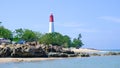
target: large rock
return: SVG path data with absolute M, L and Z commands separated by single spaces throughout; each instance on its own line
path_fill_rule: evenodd
M 82 57 L 90 57 L 90 54 L 86 53 L 80 53 L 79 56 Z
M 48 57 L 68 57 L 68 54 L 64 53 L 62 53 L 50 52 L 48 55 Z
M 0 57 L 10 57 L 12 51 L 11 50 L 9 47 L 3 47 L 5 48 L 0 48 Z
M 70 50 L 64 50 L 63 53 L 70 54 L 75 54 L 75 52 Z
M 16 47 L 14 48 L 12 53 L 11 56 L 14 57 L 46 57 L 47 55 L 45 51 L 45 49 L 44 51 L 41 47 L 37 47 L 37 48 L 34 46 L 22 46 L 20 47 Z

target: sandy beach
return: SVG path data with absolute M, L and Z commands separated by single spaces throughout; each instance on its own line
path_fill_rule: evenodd
M 64 58 L 0 58 L 0 63 L 4 63 L 13 62 L 27 62 L 38 61 L 49 60 L 62 59 Z
M 77 48 L 70 48 L 71 51 L 73 51 L 77 53 L 82 52 L 89 53 L 91 53 L 96 52 L 94 53 L 99 52 L 101 51 L 99 50 L 86 48 L 75 49 Z M 69 50 L 68 48 L 63 49 L 65 50 Z
M 89 49 L 85 48 L 86 49 L 79 48 L 81 49 L 71 49 L 72 51 L 77 52 L 88 52 L 86 53 L 91 52 L 100 52 L 100 50 Z

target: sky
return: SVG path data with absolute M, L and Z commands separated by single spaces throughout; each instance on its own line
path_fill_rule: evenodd
M 104 49 L 120 49 L 120 0 L 0 0 L 0 21 L 1 21 L 3 26 L 13 31 L 18 28 L 29 29 L 43 33 L 48 33 L 49 19 L 50 14 L 53 13 L 54 17 L 54 19 L 55 31 L 61 33 L 61 34 L 70 36 L 71 40 L 72 39 L 79 36 L 78 35 L 80 32 L 82 36 L 82 41 L 84 44 L 83 48 L 87 48 Z

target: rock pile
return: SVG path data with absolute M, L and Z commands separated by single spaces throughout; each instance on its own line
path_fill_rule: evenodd
M 104 56 L 108 56 L 115 55 L 120 55 L 120 52 L 107 52 L 109 53 L 105 53 Z
M 85 57 L 89 57 L 89 55 L 84 53 L 76 53 L 70 50 L 65 50 L 60 46 L 56 46 L 48 45 L 50 46 L 42 44 L 41 45 L 37 45 L 23 44 L 16 44 L 12 45 L 14 44 L 10 44 L 8 45 L 0 45 L 0 57 L 74 57 L 78 56 Z
M 3 47 L 0 47 L 0 57 L 46 57 L 47 55 L 46 51 L 44 50 L 46 49 L 41 48 L 43 47 L 37 46 L 24 45 L 20 45 L 18 44 L 16 45 L 8 45 L 4 46 L 0 45 Z

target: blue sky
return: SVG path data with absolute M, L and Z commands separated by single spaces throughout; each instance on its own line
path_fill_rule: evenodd
M 83 42 L 85 45 L 82 47 L 87 48 L 106 49 L 120 49 L 120 7 L 120 0 L 0 0 L 0 20 L 2 23 L 2 25 L 11 30 L 13 30 L 19 28 L 25 28 L 44 33 L 47 33 L 48 31 L 49 20 L 49 16 L 51 12 L 54 14 L 55 20 L 55 31 L 58 32 L 59 32 L 65 35 L 69 35 L 72 38 L 77 37 L 79 33 L 81 33 Z

